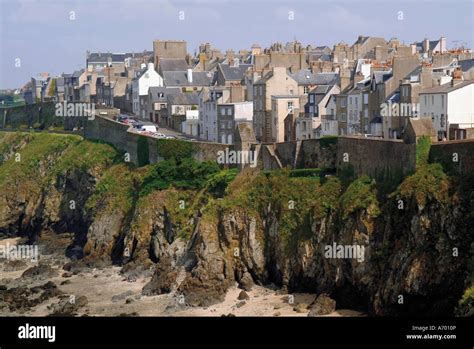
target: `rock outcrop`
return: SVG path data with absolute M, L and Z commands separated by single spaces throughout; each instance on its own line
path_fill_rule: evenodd
M 452 315 L 471 272 L 469 268 L 470 247 L 473 242 L 474 202 L 472 187 L 456 178 L 449 178 L 437 165 L 428 165 L 406 179 L 390 194 L 382 194 L 376 182 L 368 178 L 359 178 L 344 186 L 336 176 L 319 179 L 289 177 L 285 170 L 271 176 L 245 169 L 227 188 L 223 197 L 216 197 L 204 188 L 197 190 L 159 189 L 144 194 L 139 191 L 148 168 L 135 168 L 116 160 L 121 157 L 109 146 L 72 138 L 47 135 L 24 135 L 15 141 L 0 139 L 4 162 L 0 167 L 0 236 L 27 236 L 31 243 L 40 238 L 43 231 L 75 233 L 74 245 L 68 248 L 69 256 L 89 266 L 100 261 L 122 265 L 122 274 L 132 279 L 144 274 L 153 274 L 151 281 L 143 289 L 143 295 L 172 293 L 191 306 L 207 306 L 223 300 L 228 288 L 235 285 L 248 292 L 255 285 L 276 284 L 284 292 L 312 292 L 320 295 L 309 311 L 314 315 L 326 314 L 338 307 L 362 310 L 378 315 Z M 338 246 L 353 247 L 351 256 L 337 254 Z M 18 151 L 23 159 L 16 164 L 12 156 Z

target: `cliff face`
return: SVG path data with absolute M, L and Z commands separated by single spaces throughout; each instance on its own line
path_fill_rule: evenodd
M 367 177 L 345 182 L 335 176 L 323 178 L 293 177 L 286 171 L 265 174 L 252 171 L 243 171 L 225 189 L 216 194 L 208 183 L 197 189 L 165 189 L 141 190 L 153 167 L 135 168 L 121 162 L 119 154 L 108 145 L 86 141 L 70 136 L 19 134 L 0 134 L 0 151 L 4 160 L 0 167 L 0 234 L 6 236 L 27 236 L 31 242 L 40 239 L 43 231 L 74 232 L 75 240 L 66 253 L 90 265 L 105 263 L 121 264 L 124 275 L 132 277 L 138 273 L 151 273 L 153 277 L 143 290 L 143 294 L 177 293 L 190 305 L 208 305 L 222 300 L 228 287 L 237 282 L 242 289 L 250 289 L 254 283 L 265 285 L 274 284 L 286 292 L 304 291 L 330 294 L 340 307 L 359 309 L 378 315 L 451 315 L 468 284 L 470 269 L 474 201 L 472 182 L 447 176 L 437 164 L 424 166 L 388 194 L 382 194 L 378 183 Z M 328 255 L 328 248 L 351 246 L 358 255 Z M 20 161 L 15 161 L 15 154 L 20 154 Z

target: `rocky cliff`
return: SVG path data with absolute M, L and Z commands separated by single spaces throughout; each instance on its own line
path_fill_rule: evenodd
M 336 300 L 337 306 L 362 310 L 375 315 L 433 315 L 470 314 L 473 300 L 471 285 L 474 214 L 473 179 L 448 176 L 438 164 L 427 164 L 388 191 L 387 186 L 368 177 L 346 178 L 337 176 L 299 177 L 286 170 L 266 173 L 247 170 L 234 177 L 226 170 L 217 170 L 173 161 L 186 176 L 180 178 L 169 175 L 171 169 L 156 165 L 137 168 L 122 161 L 124 157 L 109 145 L 85 141 L 75 136 L 17 133 L 0 133 L 0 235 L 5 237 L 24 236 L 31 244 L 40 241 L 43 232 L 74 233 L 74 241 L 65 252 L 74 261 L 90 267 L 111 263 L 121 265 L 123 274 L 130 279 L 144 273 L 153 274 L 152 280 L 143 288 L 143 295 L 171 293 L 182 296 L 186 304 L 200 306 L 220 302 L 229 287 L 236 283 L 245 290 L 255 284 L 276 286 L 283 294 L 302 291 L 329 295 Z M 338 246 L 358 248 L 359 255 L 328 254 L 328 249 Z

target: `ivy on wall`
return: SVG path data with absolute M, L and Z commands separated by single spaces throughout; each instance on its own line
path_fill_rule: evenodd
M 141 136 L 138 138 L 137 145 L 137 150 L 138 166 L 143 166 L 149 164 L 149 147 L 148 140 L 145 136 Z
M 173 159 L 178 162 L 184 159 L 192 157 L 194 151 L 192 142 L 179 140 L 171 139 L 158 139 L 156 145 L 157 143 L 157 151 L 158 155 L 166 160 L 171 160 Z

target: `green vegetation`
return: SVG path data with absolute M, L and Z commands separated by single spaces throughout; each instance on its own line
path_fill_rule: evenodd
M 364 209 L 373 217 L 376 217 L 380 214 L 379 203 L 377 199 L 376 182 L 367 176 L 362 176 L 351 183 L 341 198 L 342 217 L 345 219 L 351 214 L 359 210 Z
M 422 136 L 417 140 L 416 149 L 416 165 L 417 167 L 421 166 L 426 165 L 428 164 L 429 156 L 431 145 L 431 141 L 430 137 L 426 136 Z
M 209 178 L 206 184 L 206 190 L 210 193 L 217 198 L 221 198 L 225 195 L 228 185 L 234 180 L 238 173 L 238 169 L 229 169 L 225 170 L 222 170 L 216 173 Z
M 138 166 L 143 166 L 149 164 L 149 147 L 148 138 L 143 136 L 139 136 L 137 143 L 137 148 Z
M 106 170 L 97 185 L 93 194 L 86 203 L 86 209 L 96 209 L 101 207 L 105 208 L 100 213 L 107 213 L 117 209 L 125 213 L 129 211 L 132 207 L 139 178 L 136 173 L 134 173 L 132 165 L 121 163 L 113 166 Z
M 474 286 L 472 286 L 465 290 L 465 291 L 462 297 L 459 302 L 455 312 L 457 316 L 470 317 L 474 316 Z
M 162 190 L 172 187 L 180 189 L 199 189 L 203 188 L 210 177 L 220 171 L 219 165 L 215 162 L 210 161 L 202 162 L 198 162 L 191 158 L 185 158 L 178 162 L 174 159 L 161 161 L 154 165 L 152 165 L 152 170 L 149 176 L 145 178 L 140 194 L 141 196 L 149 194 L 152 190 Z
M 344 187 L 346 187 L 355 180 L 356 177 L 354 168 L 352 164 L 346 164 L 348 165 L 343 165 L 338 171 L 338 176 L 341 180 L 342 183 Z
M 158 139 L 156 143 L 157 143 L 157 151 L 158 155 L 166 160 L 174 160 L 179 163 L 182 159 L 191 158 L 194 152 L 192 143 L 188 141 L 177 140 L 173 139 Z
M 58 162 L 52 170 L 50 174 L 56 175 L 73 170 L 88 171 L 97 167 L 102 171 L 114 163 L 118 162 L 118 153 L 113 147 L 105 143 L 86 140 L 82 140 L 76 136 L 76 142 L 64 152 L 64 154 L 60 157 Z
M 319 143 L 320 141 L 320 146 L 323 148 L 327 148 L 333 145 L 337 144 L 337 136 L 325 136 L 321 138 L 320 137 Z
M 45 134 L 31 134 L 29 141 L 24 148 L 19 151 L 17 156 L 11 158 L 0 166 L 0 186 L 4 185 L 8 183 L 17 181 L 23 178 L 30 178 L 35 180 L 44 179 L 44 174 L 41 176 L 41 168 L 40 164 L 43 162 L 54 163 L 63 152 L 70 146 L 77 143 L 80 139 L 78 136 Z
M 449 202 L 449 181 L 447 176 L 443 171 L 443 167 L 439 164 L 436 163 L 419 167 L 414 174 L 408 177 L 401 183 L 396 192 L 391 195 L 392 196 L 408 199 L 414 197 L 418 205 L 425 206 L 428 201 L 434 200 L 442 204 Z

